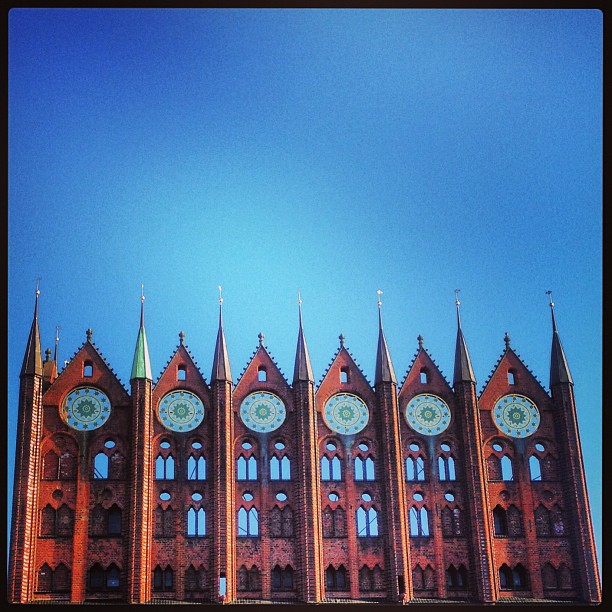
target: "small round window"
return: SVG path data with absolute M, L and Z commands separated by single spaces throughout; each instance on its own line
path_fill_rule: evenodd
M 172 498 L 171 497 L 170 493 L 166 492 L 162 492 L 159 497 L 163 501 L 168 501 Z
M 197 502 L 202 500 L 203 497 L 202 497 L 201 493 L 197 492 L 194 492 L 191 497 L 192 497 L 192 500 Z
M 160 443 L 160 447 L 163 449 L 168 449 L 170 448 L 170 444 L 168 440 L 164 440 Z
M 253 494 L 250 492 L 244 492 L 242 496 L 243 500 L 248 501 L 252 501 L 254 498 Z
M 535 445 L 535 449 L 540 452 L 543 452 L 545 449 L 544 445 L 540 443 L 538 443 Z
M 104 446 L 109 449 L 114 448 L 116 444 L 112 439 L 107 439 L 105 442 Z
M 423 501 L 424 498 L 422 493 L 418 492 L 415 492 L 413 495 L 413 499 L 416 501 Z
M 371 501 L 372 500 L 372 496 L 369 493 L 365 492 L 361 494 L 361 499 L 367 502 Z
M 285 448 L 285 444 L 283 442 L 279 441 L 277 441 L 274 446 L 276 449 L 281 450 Z
M 359 449 L 360 450 L 366 452 L 369 448 L 368 444 L 364 443 L 360 443 L 358 447 Z
M 331 451 L 335 451 L 337 448 L 336 444 L 332 442 L 328 442 L 326 445 L 327 450 Z
M 451 449 L 450 445 L 446 443 L 442 443 L 440 447 L 442 451 L 443 451 L 447 452 L 451 450 Z
M 450 502 L 454 501 L 455 497 L 453 493 L 449 492 L 446 492 L 444 496 L 446 500 Z
M 415 443 L 411 443 L 409 447 L 411 451 L 415 452 L 420 450 L 420 446 L 419 445 Z
M 287 500 L 287 495 L 283 492 L 278 492 L 276 495 L 276 499 L 279 501 L 283 502 Z
M 334 491 L 329 493 L 328 498 L 330 501 L 335 502 L 339 501 L 339 497 L 338 493 Z
M 502 445 L 498 443 L 494 443 L 493 445 L 492 443 L 492 448 L 497 452 L 501 452 L 503 449 Z
M 252 448 L 252 443 L 247 440 L 242 443 L 242 448 L 247 450 Z
M 198 450 L 202 448 L 202 444 L 198 441 L 194 441 L 191 446 L 195 449 Z

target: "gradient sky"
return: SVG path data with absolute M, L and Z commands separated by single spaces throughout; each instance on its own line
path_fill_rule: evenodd
M 9 132 L 8 505 L 10 513 L 19 373 L 34 307 L 35 278 L 41 277 L 40 320 L 42 348 L 53 347 L 56 325 L 60 325 L 59 362 L 70 359 L 85 340 L 85 330 L 91 326 L 95 343 L 127 388 L 139 321 L 141 283 L 145 284 L 147 337 L 155 380 L 176 348 L 180 330 L 207 380 L 210 376 L 218 316 L 217 285 L 223 285 L 225 331 L 235 382 L 257 346 L 259 331 L 285 375 L 291 377 L 297 336 L 297 291 L 301 288 L 305 330 L 317 383 L 338 346 L 338 334 L 373 383 L 377 333 L 376 289 L 382 289 L 384 326 L 395 368 L 401 380 L 416 351 L 418 334 L 448 380 L 452 378 L 456 322 L 453 289 L 460 288 L 463 326 L 480 392 L 503 350 L 506 330 L 514 348 L 548 391 L 551 326 L 546 289 L 552 289 L 558 326 L 573 377 L 597 545 L 601 559 L 602 281 L 602 14 L 594 10 L 280 10 L 12 9 L 9 14 Z

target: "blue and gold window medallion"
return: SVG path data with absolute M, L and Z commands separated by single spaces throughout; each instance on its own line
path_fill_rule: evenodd
M 517 438 L 524 438 L 530 436 L 539 428 L 540 418 L 539 412 L 534 402 L 522 395 L 511 394 L 504 396 L 497 401 L 492 412 L 492 417 L 495 425 L 501 432 L 509 436 Z
M 451 412 L 446 402 L 436 395 L 428 394 L 419 394 L 412 398 L 405 408 L 405 415 L 408 425 L 414 430 L 425 435 L 436 435 L 446 430 L 450 423 L 451 417 Z
M 324 408 L 324 418 L 329 428 L 333 431 L 342 434 L 349 435 L 357 433 L 365 428 L 369 419 L 369 410 L 365 403 L 358 397 L 354 395 L 346 393 L 334 394 L 327 401 Z
M 178 390 L 169 393 L 164 396 L 159 403 L 158 412 L 159 418 L 161 422 L 166 428 L 176 432 L 184 432 L 193 430 L 204 420 L 204 406 L 201 400 L 194 394 L 185 390 Z
M 101 390 L 91 387 L 80 387 L 71 391 L 64 400 L 60 408 L 60 414 L 62 419 L 67 425 L 76 430 L 85 431 L 93 430 L 98 428 L 106 422 L 110 416 L 111 406 L 109 398 Z
M 260 391 L 249 394 L 242 402 L 240 406 L 240 416 L 244 424 L 251 430 L 264 433 L 273 431 L 280 427 L 284 421 L 286 416 L 286 412 L 285 405 L 279 397 L 269 392 Z

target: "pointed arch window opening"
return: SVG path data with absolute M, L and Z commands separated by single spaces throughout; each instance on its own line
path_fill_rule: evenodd
M 247 459 L 242 455 L 240 455 L 237 460 L 237 480 L 257 481 L 257 459 L 252 455 Z
M 206 514 L 205 509 L 200 507 L 197 511 L 194 507 L 190 507 L 187 513 L 187 537 L 202 537 L 206 536 Z
M 188 480 L 206 480 L 206 460 L 202 455 L 196 459 L 193 455 L 190 455 L 187 464 L 187 476 Z
M 415 506 L 410 507 L 409 519 L 410 537 L 430 537 L 429 527 L 428 512 L 425 506 L 419 508 Z
M 340 459 L 337 454 L 330 457 L 325 454 L 321 459 L 321 479 L 324 481 L 342 481 L 342 472 Z
M 174 480 L 175 476 L 175 461 L 172 455 L 163 456 L 162 454 L 159 454 L 156 459 L 155 464 L 155 480 Z
M 174 590 L 174 573 L 171 567 L 167 566 L 166 568 L 162 569 L 160 565 L 157 565 L 153 573 L 153 591 L 170 591 Z
M 291 462 L 288 456 L 284 455 L 280 458 L 275 454 L 270 461 L 270 480 L 277 480 L 286 481 L 291 480 Z
M 257 508 L 253 505 L 248 511 L 243 507 L 240 508 L 238 512 L 238 537 L 259 537 L 259 520 Z
M 361 506 L 356 510 L 356 517 L 357 537 L 379 537 L 378 516 L 377 511 L 372 507 L 368 509 Z
M 104 452 L 100 452 L 94 456 L 94 464 L 93 479 L 108 479 L 109 475 L 109 458 Z
M 455 462 L 453 457 L 448 455 L 440 455 L 438 461 L 439 481 L 456 481 Z
M 424 459 L 420 454 L 416 457 L 410 456 L 406 458 L 406 479 L 408 482 L 421 481 L 425 481 L 425 464 Z
M 354 467 L 355 481 L 375 481 L 375 466 L 374 461 L 369 454 L 365 459 L 358 455 L 354 460 Z
M 539 457 L 535 455 L 531 455 L 529 459 L 529 463 L 530 479 L 532 481 L 542 481 L 542 474 L 541 465 Z
M 503 455 L 500 460 L 502 481 L 514 481 L 512 461 L 509 456 Z

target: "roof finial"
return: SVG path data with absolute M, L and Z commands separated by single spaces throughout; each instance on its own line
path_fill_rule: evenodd
M 90 327 L 86 331 L 87 342 L 91 342 L 93 331 Z
M 504 339 L 506 349 L 507 351 L 510 347 L 510 338 L 507 332 L 505 332 Z
M 219 284 L 218 288 L 219 292 L 219 304 L 222 304 L 223 302 L 222 292 L 222 288 Z
M 344 347 L 345 336 L 341 333 L 339 336 L 340 343 L 340 347 Z
M 37 277 L 36 280 L 36 296 L 40 295 L 39 284 L 40 286 L 41 277 Z
M 418 348 L 421 349 L 423 348 L 423 339 L 422 335 L 419 334 L 417 338 L 418 344 Z
M 49 348 L 48 347 L 45 351 L 45 362 L 49 362 L 51 359 L 51 349 Z
M 381 297 L 380 297 L 383 293 L 383 291 L 379 289 L 378 291 L 377 289 L 378 299 L 377 304 L 380 310 L 382 304 Z
M 265 337 L 262 331 L 258 335 L 259 341 L 259 345 L 263 347 L 264 345 L 264 339 Z
M 298 303 L 301 308 L 301 306 L 302 302 L 300 289 L 298 289 Z
M 59 336 L 59 332 L 61 328 L 58 324 L 56 327 L 55 347 L 54 352 L 54 361 L 57 362 L 58 348 L 59 340 L 60 340 Z
M 182 331 L 180 331 L 179 334 L 180 345 L 184 345 L 185 333 Z
M 454 290 L 455 296 L 455 302 L 457 313 L 457 320 L 459 328 L 461 326 L 460 317 L 460 304 L 459 295 L 460 289 L 456 289 Z
M 145 299 L 144 292 L 144 285 L 145 284 L 141 283 L 141 317 L 140 326 L 144 328 L 144 303 Z
M 299 317 L 299 322 L 300 330 L 302 327 L 302 302 L 300 289 L 298 289 L 298 297 Z
M 554 302 L 552 296 L 552 291 L 548 289 L 545 293 L 549 296 L 549 305 L 551 309 L 552 322 L 553 328 L 553 332 L 557 331 L 555 315 L 554 314 Z

